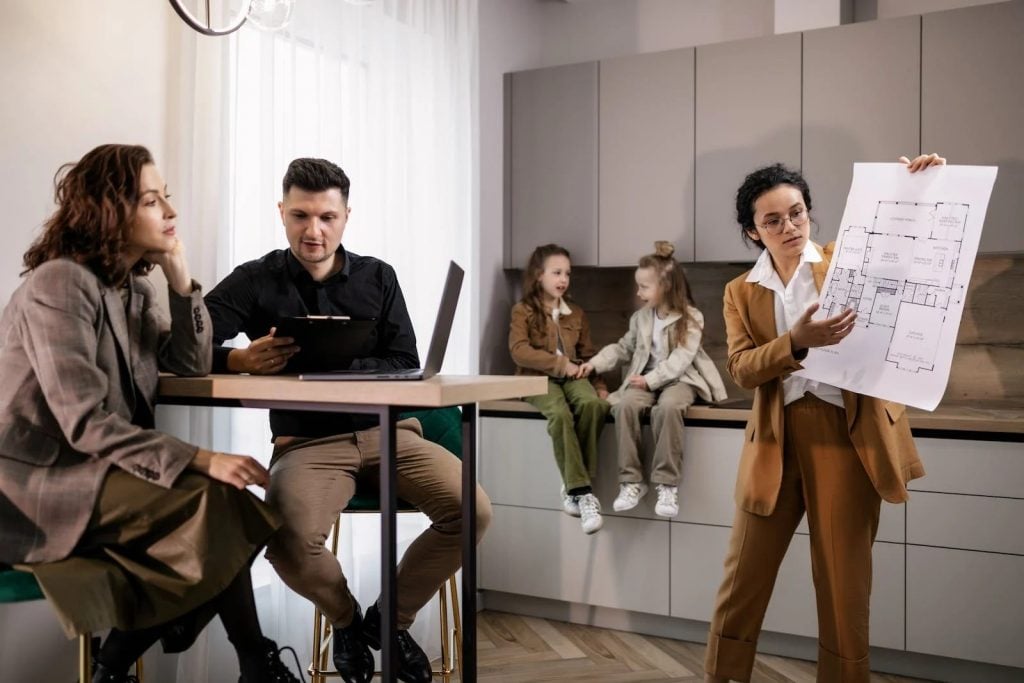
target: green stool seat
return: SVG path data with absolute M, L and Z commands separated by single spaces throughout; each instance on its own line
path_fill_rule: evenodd
M 439 408 L 405 412 L 400 414 L 399 419 L 415 418 L 420 421 L 425 439 L 440 445 L 460 459 L 462 454 L 462 433 L 461 410 L 456 407 Z M 347 512 L 380 512 L 379 495 L 358 491 L 350 500 L 345 510 Z M 398 512 L 414 512 L 416 508 L 404 500 L 398 499 Z
M 35 577 L 31 572 L 16 570 L 6 567 L 0 570 L 0 603 L 7 603 L 31 601 L 44 599 L 44 596 Z

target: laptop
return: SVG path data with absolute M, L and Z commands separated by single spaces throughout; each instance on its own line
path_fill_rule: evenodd
M 345 370 L 333 372 L 306 372 L 299 375 L 299 380 L 353 381 L 412 380 L 422 380 L 430 378 L 440 372 L 453 324 L 464 275 L 464 270 L 453 261 L 450 263 L 424 368 L 393 370 Z

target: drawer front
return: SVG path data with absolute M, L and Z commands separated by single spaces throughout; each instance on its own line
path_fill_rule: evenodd
M 682 465 L 682 479 L 679 491 L 680 514 L 675 521 L 693 523 L 732 526 L 735 513 L 734 493 L 737 469 L 744 438 L 744 430 L 740 429 L 698 427 L 685 429 L 685 441 Z
M 950 494 L 916 492 L 907 506 L 907 539 L 910 544 L 1024 555 L 1024 500 Z
M 704 621 L 711 620 L 717 593 L 723 577 L 723 568 L 731 530 L 719 527 L 675 523 L 672 528 L 671 616 Z M 809 538 L 796 535 L 793 540 L 781 567 L 764 622 L 765 630 L 814 638 L 817 634 L 817 613 L 810 561 Z M 904 648 L 904 545 L 888 543 L 875 543 L 873 555 L 874 572 L 871 605 L 870 641 L 873 646 L 900 649 Z
M 480 424 L 479 480 L 494 504 L 516 505 L 557 510 L 561 508 L 559 491 L 561 479 L 554 459 L 551 440 L 546 431 L 546 421 L 534 419 L 500 418 L 481 418 Z
M 619 517 L 605 517 L 602 530 L 588 537 L 581 531 L 579 521 L 560 512 L 495 505 L 492 524 L 480 547 L 480 588 L 484 589 L 667 616 L 669 608 L 669 523 Z
M 1024 443 L 996 442 L 944 439 L 920 439 L 915 439 L 927 476 L 911 481 L 908 487 L 913 491 L 924 491 L 1018 498 L 1024 499 Z
M 672 540 L 671 555 L 671 616 L 707 622 L 712 618 L 716 595 L 723 578 L 723 565 L 728 546 L 731 529 L 723 527 L 679 523 L 671 525 Z
M 909 651 L 1016 667 L 1024 667 L 1024 589 L 1024 557 L 939 548 L 907 546 L 907 647 Z

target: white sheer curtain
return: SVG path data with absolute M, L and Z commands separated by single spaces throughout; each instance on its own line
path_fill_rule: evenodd
M 290 27 L 271 34 L 247 27 L 216 44 L 190 38 L 182 57 L 194 56 L 196 73 L 183 76 L 186 132 L 181 167 L 191 170 L 184 199 L 192 204 L 190 219 L 204 226 L 196 269 L 211 285 L 241 263 L 287 245 L 276 207 L 287 163 L 298 156 L 324 157 L 338 163 L 352 179 L 350 202 L 352 212 L 343 241 L 347 250 L 381 257 L 396 268 L 415 327 L 421 358 L 425 356 L 449 258 L 470 270 L 474 246 L 471 228 L 471 90 L 475 56 L 476 0 L 380 0 L 366 7 L 333 0 L 298 0 Z M 286 588 L 262 558 L 253 571 L 261 620 L 268 637 L 296 648 L 303 666 L 309 664 L 312 606 Z M 377 515 L 345 516 L 339 555 L 353 591 L 365 608 L 379 593 L 379 523 Z M 223 450 L 251 454 L 267 463 L 272 445 L 265 411 L 213 410 L 213 419 L 195 417 L 189 430 Z M 213 626 L 207 639 L 178 660 L 178 681 L 221 680 L 235 665 L 219 625 Z M 470 295 L 464 291 L 444 366 L 445 373 L 466 373 L 470 368 Z M 436 600 L 420 614 L 412 633 L 432 657 L 439 653 Z M 427 525 L 425 516 L 399 516 L 399 552 Z M 187 104 L 204 113 L 188 121 Z

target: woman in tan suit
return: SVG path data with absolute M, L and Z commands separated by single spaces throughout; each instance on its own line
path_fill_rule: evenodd
M 740 386 L 756 391 L 739 466 L 736 490 L 737 512 L 709 636 L 705 665 L 706 682 L 749 681 L 761 625 L 783 557 L 798 524 L 807 513 L 819 627 L 818 681 L 869 681 L 868 633 L 873 544 L 877 530 L 882 499 L 895 504 L 907 500 L 906 482 L 923 475 L 903 406 L 792 375 L 810 348 L 839 344 L 852 330 L 857 316 L 853 310 L 821 321 L 811 320 L 832 252 L 809 241 L 811 198 L 807 183 L 800 174 L 777 164 L 750 173 L 737 193 L 736 208 L 742 236 L 764 250 L 752 269 L 727 285 L 724 298 L 729 372 Z M 901 160 L 912 173 L 946 161 L 935 154 Z
M 129 665 L 161 637 L 169 652 L 185 649 L 208 620 L 218 613 L 238 654 L 243 682 L 298 681 L 282 664 L 277 646 L 262 635 L 255 610 L 248 564 L 279 523 L 273 513 L 244 487 L 268 483 L 268 472 L 253 458 L 208 452 L 153 429 L 158 370 L 194 376 L 210 371 L 212 327 L 198 285 L 191 279 L 164 184 L 147 149 L 137 146 L 103 145 L 62 170 L 56 185 L 57 209 L 25 256 L 25 280 L 11 297 L 0 324 L 0 561 L 33 571 L 68 635 L 112 629 L 96 658 L 93 681 L 126 681 Z M 157 306 L 155 289 L 143 275 L 158 265 L 167 278 L 171 320 Z

